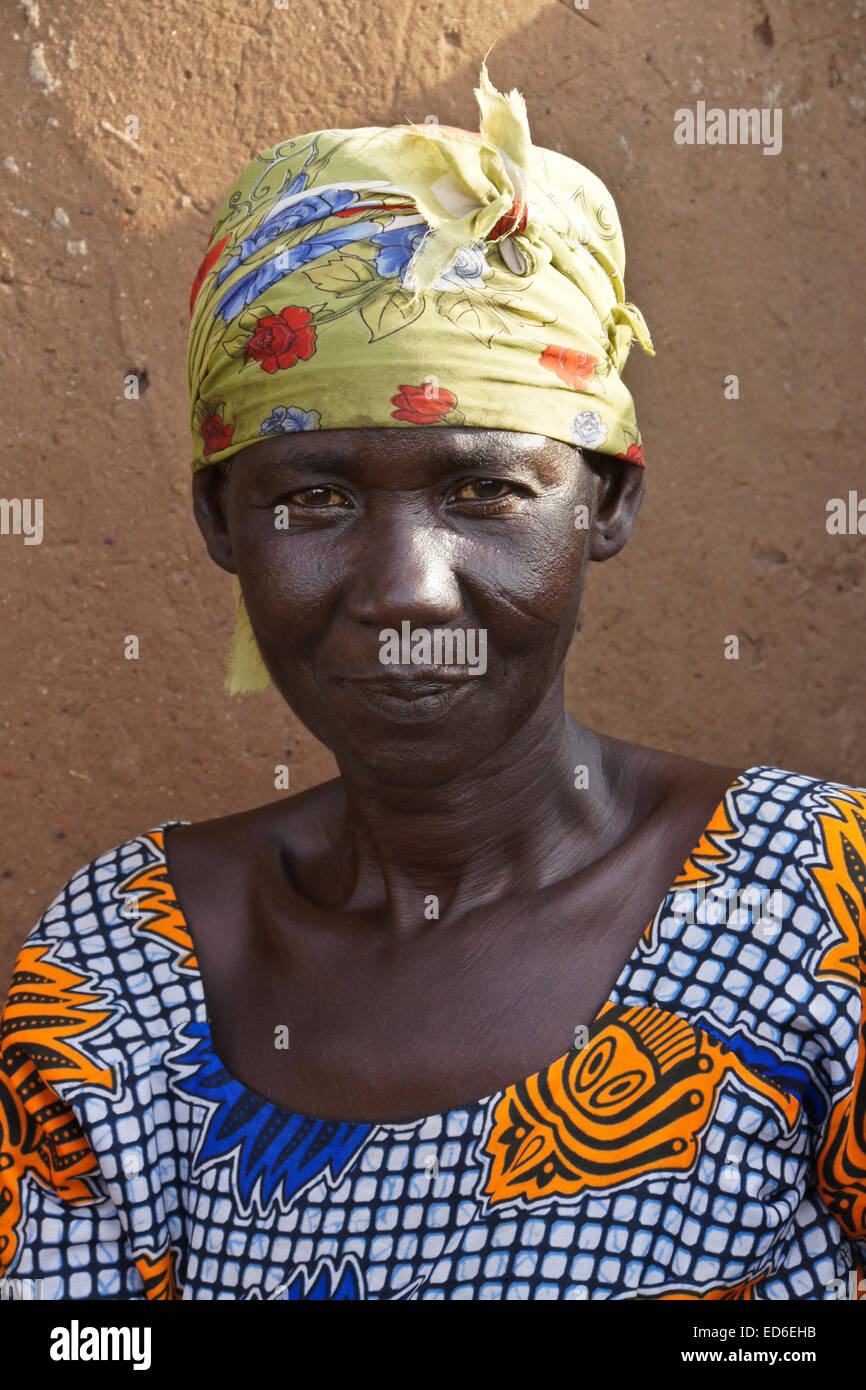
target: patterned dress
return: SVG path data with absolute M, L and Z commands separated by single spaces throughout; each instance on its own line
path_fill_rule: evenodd
M 168 822 L 97 858 L 69 881 L 24 941 L 0 1032 L 0 1268 L 8 1280 L 40 1280 L 39 1296 L 51 1299 L 680 1299 L 817 1300 L 855 1295 L 866 1257 L 866 1111 L 864 997 L 866 978 L 866 790 L 761 765 L 734 781 L 625 965 L 606 1004 L 567 1054 L 519 1084 L 459 1107 L 402 1123 L 338 1123 L 279 1108 L 233 1078 L 214 1051 L 194 945 L 168 879 L 163 848 Z

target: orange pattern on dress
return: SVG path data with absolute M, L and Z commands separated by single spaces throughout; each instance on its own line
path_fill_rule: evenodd
M 551 1067 L 506 1090 L 496 1106 L 485 1151 L 490 1161 L 484 1190 L 492 1206 L 520 1199 L 529 1203 L 553 1197 L 574 1197 L 588 1189 L 607 1193 L 647 1173 L 687 1172 L 697 1161 L 700 1135 L 712 1116 L 718 1091 L 725 1080 L 734 1078 L 775 1107 L 789 1133 L 800 1111 L 797 1100 L 745 1066 L 726 1046 L 680 1018 L 651 1007 L 623 1007 L 609 1002 L 598 1016 L 588 1046 L 569 1053 Z
M 726 1301 L 754 1301 L 754 1295 L 753 1290 L 766 1278 L 763 1274 L 754 1279 L 742 1284 L 731 1287 L 720 1287 L 704 1292 L 679 1292 L 657 1295 L 653 1301 L 692 1301 L 696 1300 L 705 1301 L 709 1300 Z
M 146 1298 L 150 1301 L 160 1301 L 179 1300 L 174 1265 L 174 1252 L 169 1249 L 156 1256 L 145 1254 L 138 1255 L 135 1260 L 135 1264 L 144 1282 Z
M 98 1171 L 97 1161 L 70 1106 L 59 1097 L 50 1082 L 81 1081 L 115 1092 L 115 1080 L 110 1068 L 99 1068 L 72 1040 L 110 1018 L 110 1012 L 91 1007 L 102 997 L 86 988 L 88 977 L 43 959 L 49 947 L 25 945 L 20 951 L 11 984 L 0 1035 L 0 1227 L 0 1269 L 9 1268 L 17 1250 L 16 1230 L 22 1214 L 22 1182 L 31 1174 L 62 1199 L 74 1205 L 92 1202 L 97 1195 L 89 1179 Z
M 711 884 L 717 880 L 719 867 L 730 862 L 736 852 L 736 845 L 732 843 L 741 835 L 741 829 L 733 823 L 728 814 L 728 792 L 716 808 L 698 843 L 693 849 L 673 884 L 662 906 L 667 905 L 668 897 L 678 889 Z M 657 912 L 647 924 L 639 942 L 640 949 L 649 953 L 657 949 L 658 943 L 656 936 L 661 921 Z M 736 791 L 743 783 L 739 778 L 728 791 Z
M 157 856 L 156 861 L 132 872 L 117 887 L 118 894 L 136 901 L 136 914 L 134 918 L 123 915 L 130 922 L 133 932 L 152 935 L 178 952 L 177 968 L 195 974 L 198 970 L 194 946 L 186 922 L 167 877 L 167 866 L 164 855 L 164 831 L 155 831 L 142 838 L 151 844 Z
M 825 1137 L 818 1158 L 818 1191 L 847 1234 L 853 1238 L 866 1238 L 866 794 L 848 790 L 842 795 L 825 798 L 839 815 L 815 813 L 821 831 L 826 864 L 809 868 L 842 936 L 829 945 L 815 971 L 817 978 L 833 978 L 859 988 L 861 1002 L 859 1055 L 851 1089 L 837 1101 L 830 1114 Z
M 732 822 L 728 814 L 728 797 L 742 785 L 739 780 L 731 787 L 723 800 L 716 809 L 711 820 L 705 828 L 697 845 L 692 851 L 682 870 L 671 886 L 676 888 L 712 880 L 715 876 L 715 869 L 732 858 L 736 847 L 728 843 L 738 837 L 741 832 Z
M 815 820 L 820 827 L 826 864 L 809 867 L 841 935 L 824 953 L 816 969 L 817 978 L 835 977 L 843 984 L 863 988 L 864 922 L 866 918 L 866 795 L 846 791 L 845 796 L 825 797 L 838 815 L 815 813 Z

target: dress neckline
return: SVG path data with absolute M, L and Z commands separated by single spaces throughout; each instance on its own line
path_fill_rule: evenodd
M 163 872 L 163 881 L 170 897 L 175 924 L 184 930 L 189 940 L 201 994 L 197 1025 L 213 1058 L 230 1082 L 253 1101 L 292 1121 L 367 1130 L 419 1128 L 430 1121 L 465 1112 L 474 1113 L 513 1090 L 527 1087 L 562 1064 L 572 1051 L 562 1054 L 527 1077 L 521 1078 L 484 1095 L 421 1116 L 398 1120 L 361 1120 L 318 1115 L 281 1106 L 235 1076 L 216 1051 L 209 1022 L 207 1001 L 194 938 L 186 915 L 169 876 L 164 840 L 166 830 L 193 823 L 185 820 L 171 820 L 162 823 L 146 833 L 158 851 Z M 590 1035 L 609 1010 L 618 1006 L 618 995 L 621 983 L 628 977 L 649 931 L 671 897 L 682 887 L 681 880 L 703 845 L 707 834 L 735 791 L 742 790 L 752 775 L 769 769 L 767 765 L 754 765 L 741 772 L 729 783 L 669 887 L 633 946 L 606 998 L 588 1026 Z M 656 1009 L 658 1013 L 672 1014 L 676 1011 Z

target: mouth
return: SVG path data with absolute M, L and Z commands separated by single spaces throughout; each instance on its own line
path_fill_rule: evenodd
M 367 680 L 358 678 L 338 678 L 338 683 L 351 689 L 369 707 L 397 722 L 413 723 L 431 721 L 442 717 L 472 687 L 473 679 L 464 677 L 439 678 L 439 679 L 394 677 Z

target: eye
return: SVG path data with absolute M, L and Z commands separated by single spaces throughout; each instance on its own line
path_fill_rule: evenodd
M 332 487 L 323 485 L 311 487 L 287 495 L 281 500 L 304 507 L 312 508 L 333 509 L 333 504 L 329 499 L 339 499 L 337 505 L 346 505 L 348 501 L 344 494 Z
M 498 479 L 483 478 L 469 480 L 459 486 L 453 495 L 452 500 L 461 501 L 474 501 L 492 503 L 500 502 L 512 495 L 525 495 L 523 489 L 517 488 L 514 484 Z M 481 494 L 474 497 L 465 495 L 471 489 Z M 488 489 L 499 489 L 499 492 L 492 492 Z

